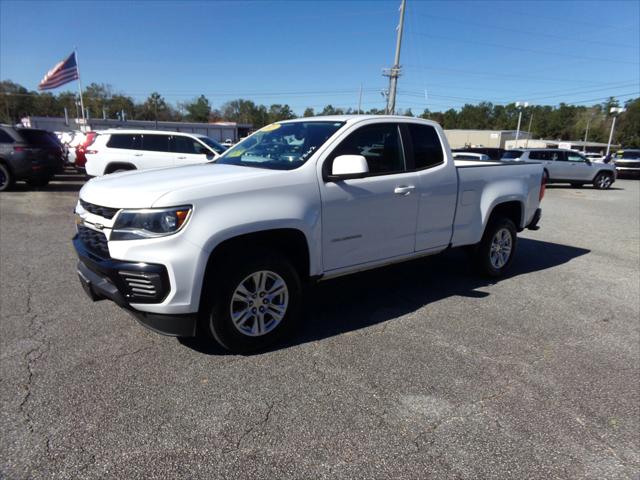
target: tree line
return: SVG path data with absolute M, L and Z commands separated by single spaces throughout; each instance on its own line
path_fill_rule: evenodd
M 248 124 L 256 128 L 278 121 L 298 117 L 288 104 L 261 105 L 246 99 L 237 99 L 225 103 L 216 109 L 205 96 L 201 95 L 191 100 L 173 105 L 157 92 L 152 93 L 144 102 L 136 102 L 132 97 L 114 92 L 109 85 L 91 83 L 83 92 L 84 105 L 90 118 L 122 118 L 123 112 L 127 119 L 144 120 L 208 122 L 225 121 Z M 632 99 L 620 105 L 613 97 L 602 103 L 589 106 L 578 106 L 561 103 L 557 106 L 535 105 L 523 109 L 521 130 L 528 131 L 531 124 L 531 132 L 535 138 L 570 140 L 583 139 L 588 126 L 590 141 L 607 142 L 613 118 L 610 113 L 610 107 L 624 106 L 626 110 L 617 120 L 614 142 L 627 146 L 640 146 L 640 98 Z M 25 116 L 61 116 L 66 107 L 70 117 L 78 116 L 77 93 L 63 92 L 56 95 L 31 91 L 16 83 L 6 80 L 0 82 L 0 122 L 15 123 Z M 426 109 L 416 116 L 411 110 L 404 111 L 403 115 L 414 116 L 435 120 L 447 129 L 472 129 L 515 130 L 520 110 L 515 104 L 499 105 L 487 101 L 475 105 L 467 104 L 458 110 L 452 108 L 443 112 Z M 328 105 L 321 110 L 306 108 L 303 113 L 303 117 L 357 113 L 353 108 L 344 109 Z M 384 114 L 384 109 L 369 109 L 365 114 Z

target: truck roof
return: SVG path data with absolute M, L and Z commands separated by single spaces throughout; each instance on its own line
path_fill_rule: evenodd
M 366 120 L 401 121 L 414 121 L 417 123 L 422 123 L 430 125 L 437 125 L 437 122 L 416 117 L 396 115 L 332 115 L 328 116 L 303 117 L 289 120 L 278 121 L 273 123 L 292 123 L 302 121 L 327 121 L 353 123 Z

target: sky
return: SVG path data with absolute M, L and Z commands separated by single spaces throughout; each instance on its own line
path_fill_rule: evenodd
M 107 83 L 116 91 L 143 101 L 152 91 L 159 91 L 170 103 L 184 102 L 204 93 L 216 109 L 229 99 L 242 98 L 265 104 L 287 103 L 299 114 L 308 106 L 320 111 L 326 105 L 357 108 L 362 88 L 362 109 L 384 108 L 388 79 L 382 76 L 382 69 L 393 64 L 400 0 L 388 1 L 151 1 L 121 1 L 99 2 L 49 1 L 43 2 L 0 0 L 0 80 L 11 80 L 34 90 L 45 73 L 77 47 L 82 84 Z M 419 114 L 426 108 L 436 112 L 486 100 L 500 105 L 516 101 L 554 105 L 563 102 L 590 106 L 612 95 L 621 101 L 640 96 L 640 1 L 429 1 L 407 0 L 401 56 L 402 74 L 398 82 L 397 108 Z M 78 88 L 72 83 L 53 92 Z

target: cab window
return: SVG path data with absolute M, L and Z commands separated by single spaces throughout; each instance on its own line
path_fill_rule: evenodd
M 435 166 L 443 163 L 443 152 L 441 143 L 436 131 L 432 126 L 415 124 L 409 123 L 407 126 L 411 139 L 413 154 L 413 168 L 418 170 Z
M 574 152 L 568 152 L 566 153 L 567 157 L 567 160 L 571 162 L 584 162 L 586 161 L 585 157 L 584 157 L 578 153 Z
M 370 175 L 378 175 L 396 173 L 405 171 L 406 167 L 398 125 L 391 123 L 364 126 L 352 133 L 333 151 L 329 161 L 325 163 L 326 172 L 330 174 L 334 158 L 341 155 L 360 155 L 366 158 Z

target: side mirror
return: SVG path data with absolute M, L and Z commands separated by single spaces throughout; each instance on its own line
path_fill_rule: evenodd
M 358 155 L 340 155 L 334 159 L 331 173 L 327 178 L 328 180 L 333 181 L 360 178 L 364 177 L 369 171 L 367 160 L 364 156 Z
M 587 165 L 591 165 L 592 164 L 591 160 L 590 160 L 586 158 L 585 157 L 585 161 Z

